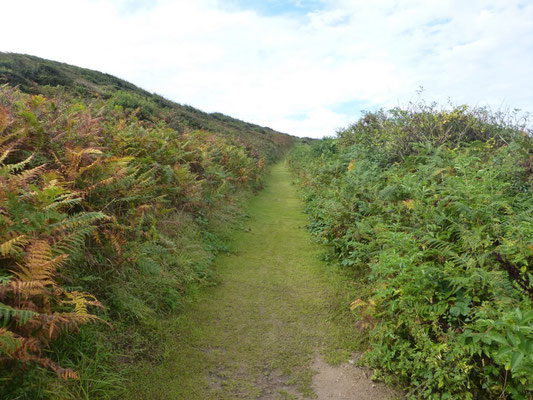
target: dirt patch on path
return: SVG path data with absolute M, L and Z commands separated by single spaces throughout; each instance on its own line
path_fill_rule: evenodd
M 330 365 L 317 356 L 313 365 L 313 369 L 319 373 L 313 376 L 312 386 L 318 400 L 390 400 L 399 398 L 399 395 L 382 383 L 373 382 L 370 378 L 373 373 L 369 370 L 355 365 L 355 360 L 336 366 Z

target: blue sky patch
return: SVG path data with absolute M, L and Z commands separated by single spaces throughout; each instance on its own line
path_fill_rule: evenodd
M 371 104 L 369 102 L 362 100 L 351 100 L 344 102 L 338 103 L 332 106 L 328 107 L 330 110 L 336 113 L 351 116 L 355 118 L 359 118 L 362 110 L 366 110 L 371 108 Z
M 121 13 L 127 15 L 145 12 L 154 9 L 159 5 L 159 1 L 155 0 L 125 0 L 118 2 L 118 7 Z
M 436 18 L 438 19 L 434 19 L 425 24 L 426 26 L 431 27 L 447 24 L 451 22 L 453 20 L 450 18 Z
M 235 8 L 254 11 L 261 15 L 268 16 L 273 16 L 289 14 L 304 15 L 314 11 L 322 10 L 324 7 L 324 2 L 321 0 L 231 0 L 229 3 Z
M 309 117 L 307 113 L 301 112 L 303 113 L 299 113 L 293 114 L 288 116 L 287 119 L 295 121 L 304 121 Z

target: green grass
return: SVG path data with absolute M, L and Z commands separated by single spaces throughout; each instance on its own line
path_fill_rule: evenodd
M 141 366 L 132 378 L 126 399 L 254 399 L 265 395 L 271 398 L 290 399 L 299 393 L 309 397 L 313 396 L 311 385 L 312 374 L 311 365 L 316 354 L 320 354 L 331 362 L 339 362 L 347 358 L 360 341 L 348 309 L 354 289 L 336 268 L 327 265 L 320 257 L 323 249 L 312 243 L 305 229 L 306 219 L 286 165 L 277 163 L 266 183 L 265 189 L 251 201 L 248 211 L 249 219 L 233 239 L 234 252 L 218 257 L 215 264 L 219 285 L 201 290 L 184 313 L 165 324 L 167 334 L 161 341 L 162 356 Z

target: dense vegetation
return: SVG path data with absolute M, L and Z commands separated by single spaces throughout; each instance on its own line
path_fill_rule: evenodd
M 181 133 L 193 130 L 204 130 L 231 137 L 235 144 L 248 149 L 255 149 L 261 152 L 261 156 L 273 159 L 278 156 L 278 141 L 290 140 L 288 135 L 281 134 L 267 127 L 263 127 L 236 119 L 220 113 L 207 113 L 187 105 L 181 105 L 168 100 L 159 95 L 150 93 L 126 81 L 107 74 L 58 62 L 42 59 L 34 56 L 0 52 L 0 84 L 7 83 L 18 88 L 25 93 L 49 96 L 62 96 L 66 93 L 87 100 L 105 100 L 111 105 L 121 106 L 125 110 L 136 111 L 136 117 L 143 121 L 159 122 L 164 121 L 167 126 Z
M 307 212 L 311 216 L 310 230 L 323 241 L 329 243 L 342 264 L 366 275 L 368 289 L 352 302 L 352 308 L 359 316 L 358 328 L 369 330 L 369 348 L 364 359 L 386 377 L 395 376 L 407 388 L 408 398 L 455 399 L 533 399 L 533 140 L 530 132 L 504 116 L 481 109 L 458 107 L 447 111 L 423 104 L 407 110 L 398 109 L 365 114 L 360 121 L 338 133 L 338 137 L 295 148 L 290 162 L 300 179 Z
M 129 368 L 139 359 L 157 356 L 156 345 L 159 325 L 169 313 L 181 310 L 194 287 L 210 281 L 210 264 L 215 253 L 225 249 L 224 232 L 240 214 L 239 199 L 247 193 L 260 188 L 260 180 L 267 163 L 277 158 L 291 143 L 292 137 L 219 115 L 210 115 L 166 101 L 160 105 L 155 97 L 110 76 L 25 56 L 1 55 L 1 72 L 8 82 L 19 84 L 29 94 L 4 83 L 0 88 L 0 393 L 1 399 L 64 398 L 106 398 L 117 396 Z M 183 117 L 187 112 L 197 115 L 201 130 L 195 129 L 194 120 Z M 85 91 L 81 74 L 93 84 Z M 102 91 L 103 78 L 108 79 L 110 87 Z M 25 64 L 27 58 L 35 64 Z

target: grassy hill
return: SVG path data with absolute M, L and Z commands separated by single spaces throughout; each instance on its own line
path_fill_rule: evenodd
M 241 205 L 255 191 L 261 188 L 261 179 L 268 164 L 282 155 L 293 144 L 291 136 L 218 114 L 208 114 L 187 106 L 178 105 L 109 75 L 24 55 L 0 53 L 0 141 L 0 399 L 43 399 L 118 398 L 130 371 L 142 360 L 162 357 L 157 345 L 164 320 L 186 308 L 197 287 L 214 283 L 212 261 L 217 252 L 230 250 L 225 239 L 243 217 Z
M 111 75 L 29 55 L 0 52 L 0 84 L 7 83 L 12 86 L 17 86 L 22 92 L 33 94 L 54 95 L 62 92 L 88 100 L 93 99 L 102 99 L 128 110 L 138 110 L 137 115 L 141 120 L 154 121 L 164 120 L 167 125 L 181 133 L 191 130 L 205 130 L 227 135 L 238 143 L 256 148 L 266 154 L 272 159 L 276 157 L 277 147 L 291 141 L 291 136 L 260 126 L 242 121 L 220 113 L 207 113 L 187 105 L 181 105 L 137 87 L 130 83 Z

